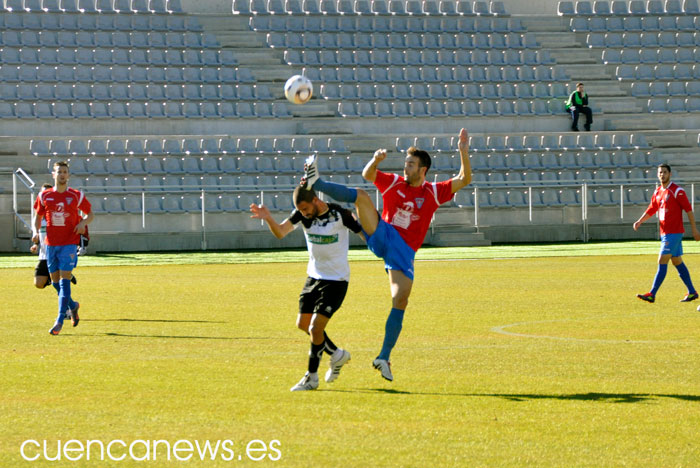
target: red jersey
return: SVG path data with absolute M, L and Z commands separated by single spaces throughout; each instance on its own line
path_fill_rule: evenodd
M 692 212 L 692 207 L 683 189 L 674 183 L 670 183 L 666 188 L 659 186 L 652 195 L 651 202 L 645 213 L 651 216 L 658 211 L 660 223 L 660 230 L 661 234 L 671 234 L 684 233 L 683 220 L 683 211 Z
M 34 208 L 38 216 L 46 219 L 46 245 L 57 246 L 76 244 L 80 244 L 80 235 L 73 231 L 82 219 L 77 211 L 81 211 L 86 214 L 91 212 L 91 206 L 82 192 L 68 187 L 64 192 L 58 192 L 53 189 L 48 189 L 41 192 L 35 201 Z
M 440 205 L 453 198 L 451 180 L 434 183 L 425 182 L 419 187 L 411 187 L 402 176 L 377 171 L 376 178 L 374 184 L 382 194 L 383 202 L 382 220 L 394 226 L 406 243 L 415 251 L 419 249 L 426 235 L 434 213 Z

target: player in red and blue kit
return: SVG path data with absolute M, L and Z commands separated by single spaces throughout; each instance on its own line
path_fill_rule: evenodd
M 660 185 L 653 194 L 649 206 L 643 215 L 634 223 L 633 227 L 636 231 L 641 224 L 658 212 L 661 238 L 661 249 L 659 255 L 657 272 L 650 292 L 636 295 L 640 299 L 650 303 L 655 302 L 655 296 L 666 275 L 669 260 L 673 263 L 688 290 L 688 294 L 680 302 L 689 302 L 698 299 L 698 294 L 692 283 L 689 272 L 682 259 L 683 216 L 683 211 L 686 212 L 692 230 L 693 236 L 696 241 L 700 240 L 700 233 L 695 224 L 695 220 L 691 205 L 684 190 L 676 184 L 670 181 L 671 175 L 671 167 L 667 164 L 659 164 L 657 174 Z
M 59 309 L 58 316 L 54 325 L 48 333 L 58 335 L 61 330 L 68 311 L 70 311 L 72 323 L 74 327 L 78 325 L 79 319 L 78 310 L 80 305 L 71 298 L 71 285 L 72 270 L 76 267 L 78 258 L 77 252 L 80 241 L 80 235 L 85 233 L 87 225 L 94 219 L 90 204 L 82 192 L 68 187 L 67 184 L 70 177 L 68 163 L 61 161 L 54 164 L 53 169 L 54 187 L 41 192 L 35 201 L 34 208 L 36 215 L 34 221 L 35 234 L 33 241 L 38 242 L 42 220 L 46 220 L 46 251 L 48 271 L 54 287 L 59 292 L 58 301 Z M 81 217 L 80 212 L 86 214 L 85 218 Z
M 412 147 L 408 149 L 404 164 L 403 176 L 381 172 L 376 168 L 387 157 L 386 149 L 377 150 L 372 159 L 364 168 L 362 174 L 365 179 L 374 183 L 381 193 L 383 200 L 383 213 L 379 215 L 370 196 L 364 190 L 326 181 L 319 178 L 316 159 L 314 155 L 307 158 L 304 178 L 301 183 L 342 202 L 354 203 L 370 250 L 385 261 L 385 268 L 388 273 L 392 298 L 392 308 L 386 323 L 384 340 L 381 352 L 373 362 L 373 366 L 381 372 L 382 378 L 393 381 L 389 358 L 401 331 L 404 313 L 407 306 L 414 278 L 414 258 L 426 235 L 434 213 L 440 205 L 452 199 L 453 194 L 471 182 L 471 169 L 468 151 L 468 133 L 462 128 L 459 135 L 459 149 L 461 161 L 460 172 L 450 180 L 434 183 L 426 182 L 426 174 L 432 164 L 428 152 Z

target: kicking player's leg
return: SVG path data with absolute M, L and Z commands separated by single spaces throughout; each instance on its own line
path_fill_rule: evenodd
M 305 175 L 302 180 L 302 184 L 310 185 L 315 191 L 323 193 L 340 202 L 351 203 L 355 204 L 360 223 L 367 234 L 372 235 L 376 229 L 379 217 L 371 197 L 362 189 L 350 187 L 340 184 L 323 180 L 319 177 L 315 155 L 311 155 L 307 160 L 305 167 Z
M 680 277 L 686 286 L 688 290 L 687 295 L 680 302 L 690 302 L 694 300 L 698 299 L 698 294 L 692 282 L 689 271 L 682 259 L 682 256 L 675 256 L 671 258 L 671 261 L 676 268 Z

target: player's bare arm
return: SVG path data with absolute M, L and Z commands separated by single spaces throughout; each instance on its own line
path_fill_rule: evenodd
M 43 217 L 38 215 L 35 211 L 34 222 L 34 226 L 32 240 L 33 243 L 38 243 L 40 239 L 39 234 Z
M 376 178 L 377 169 L 380 162 L 386 158 L 387 154 L 387 149 L 379 149 L 374 153 L 373 157 L 364 168 L 362 172 L 362 175 L 364 179 L 370 182 L 374 182 Z
M 694 240 L 699 241 L 700 241 L 700 231 L 697 229 L 694 215 L 693 211 L 690 211 L 686 212 L 691 228 Z
M 94 218 L 94 215 L 92 211 L 78 223 L 74 229 L 74 232 L 78 234 L 84 234 L 86 229 L 86 226 L 92 222 Z
M 460 154 L 461 164 L 460 171 L 452 180 L 452 193 L 456 192 L 468 185 L 471 181 L 472 177 L 472 173 L 469 155 L 469 147 L 468 132 L 463 127 L 459 134 L 459 141 L 458 146 Z
M 633 225 L 633 229 L 636 231 L 640 227 L 642 223 L 649 219 L 652 216 L 650 216 L 645 213 L 642 217 L 637 220 Z
M 264 220 L 267 224 L 270 230 L 275 237 L 279 239 L 282 239 L 294 229 L 293 225 L 286 218 L 281 224 L 274 220 L 267 206 L 263 205 L 251 204 L 249 208 L 252 213 L 251 218 Z

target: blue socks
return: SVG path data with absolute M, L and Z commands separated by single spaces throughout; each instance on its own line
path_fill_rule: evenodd
M 59 295 L 60 297 L 60 283 L 58 282 L 51 282 L 52 285 Z M 69 297 L 68 309 L 75 309 L 76 305 L 76 304 L 72 299 L 73 298 Z
M 682 264 L 676 266 L 676 268 L 680 277 L 688 289 L 688 293 L 691 294 L 696 292 L 691 280 L 689 271 L 688 270 L 684 263 L 680 263 Z
M 313 189 L 326 194 L 335 200 L 340 202 L 355 203 L 357 196 L 357 191 L 355 188 L 351 188 L 344 185 L 326 181 L 319 178 L 313 185 Z
M 385 326 L 385 335 L 382 349 L 377 359 L 383 359 L 388 361 L 392 350 L 396 343 L 402 328 L 402 324 L 404 315 L 404 310 L 392 308 Z
M 60 288 L 58 297 L 59 305 L 59 314 L 57 320 L 58 323 L 63 323 L 70 304 L 72 303 L 71 296 L 71 284 L 69 279 L 60 279 Z
M 657 272 L 650 292 L 655 295 L 663 282 L 667 273 L 668 265 L 666 264 L 659 264 Z

